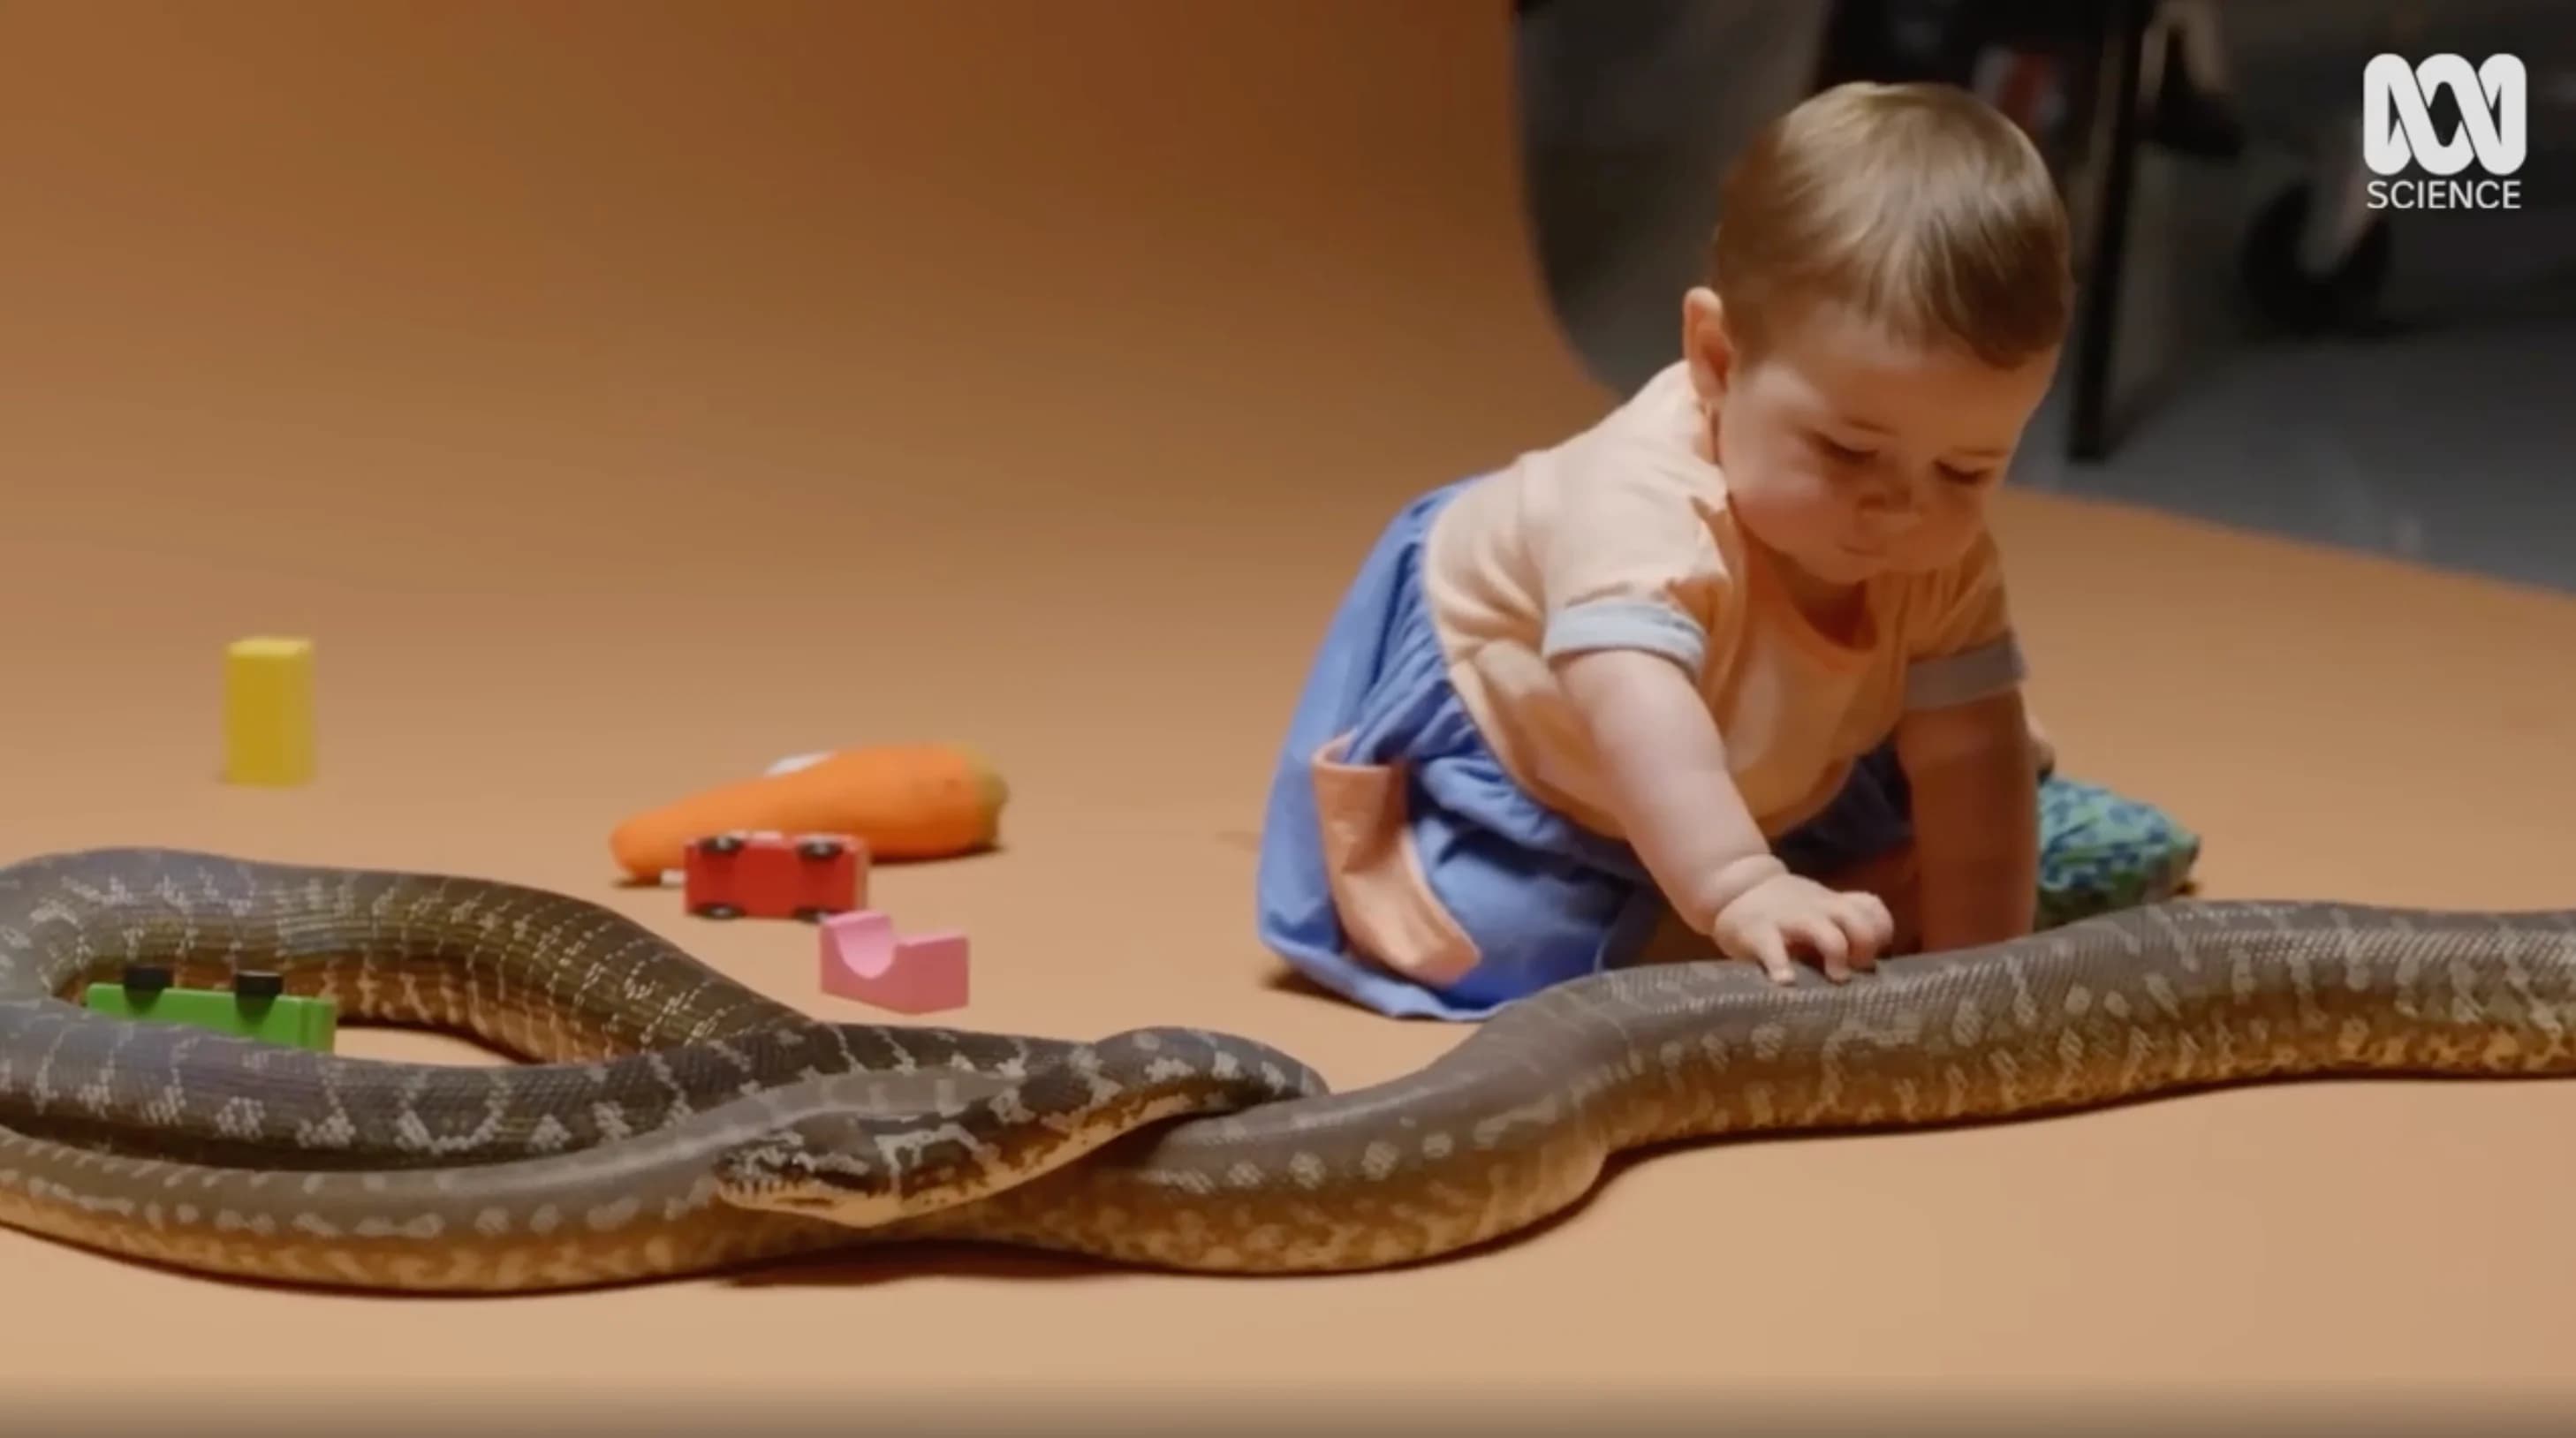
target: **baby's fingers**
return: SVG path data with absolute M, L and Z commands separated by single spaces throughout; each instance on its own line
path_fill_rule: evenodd
M 1884 903 L 1875 895 L 1864 892 L 1850 892 L 1838 896 L 1837 917 L 1852 940 L 1854 964 L 1861 969 L 1875 969 L 1877 955 L 1893 943 L 1895 921 Z
M 1847 981 L 1850 976 L 1850 940 L 1829 909 L 1824 911 L 1800 916 L 1794 922 L 1800 935 L 1811 946 L 1828 978 L 1836 982 Z
M 1746 938 L 1746 946 L 1751 950 L 1752 956 L 1766 971 L 1774 982 L 1791 985 L 1795 980 L 1795 971 L 1785 937 L 1778 927 L 1758 924 Z

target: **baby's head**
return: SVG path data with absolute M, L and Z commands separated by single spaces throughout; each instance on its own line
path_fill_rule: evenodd
M 1929 570 L 1955 560 L 1982 531 L 1986 502 L 2050 383 L 2072 305 L 2066 218 L 2051 176 L 2028 138 L 1999 112 L 1953 86 L 1853 84 L 1822 91 L 1776 120 L 1758 136 L 1727 177 L 1708 283 L 1685 300 L 1684 350 L 1737 513 L 1752 536 L 1817 581 L 1844 586 L 1884 572 Z

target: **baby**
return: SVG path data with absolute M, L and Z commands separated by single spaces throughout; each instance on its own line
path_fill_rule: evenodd
M 1381 537 L 1335 616 L 1294 715 L 1269 802 L 1258 876 L 1262 940 L 1311 979 L 1387 1015 L 1473 1020 L 1545 987 L 1631 960 L 1670 917 L 1787 983 L 1802 958 L 1838 982 L 1903 948 L 1943 949 L 2015 937 L 2033 927 L 2040 755 L 2019 692 L 2025 671 L 1985 508 L 2052 376 L 2071 307 L 2067 223 L 2050 174 L 2023 132 L 1970 94 L 1947 86 L 1854 84 L 1818 93 L 1765 128 L 1727 177 L 1708 281 L 1683 300 L 1683 357 L 1590 430 L 1412 502 Z

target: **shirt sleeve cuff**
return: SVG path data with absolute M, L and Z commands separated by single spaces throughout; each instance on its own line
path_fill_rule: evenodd
M 1551 615 L 1542 642 L 1542 656 L 1550 661 L 1573 654 L 1611 649 L 1641 650 L 1668 658 L 1696 676 L 1707 661 L 1707 635 L 1691 618 L 1668 606 L 1636 600 L 1594 600 L 1566 607 Z
M 1945 708 L 1977 701 L 2013 689 L 2025 680 L 2028 672 L 2025 657 L 2014 634 L 2008 631 L 1982 645 L 1950 655 L 1918 661 L 1909 667 L 1906 683 L 1905 704 L 1908 711 Z

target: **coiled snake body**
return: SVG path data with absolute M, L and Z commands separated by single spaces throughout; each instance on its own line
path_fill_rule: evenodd
M 1339 1095 L 1297 1060 L 1244 1038 L 1180 1028 L 1137 1029 L 1093 1043 L 819 1021 L 733 981 L 613 910 L 573 897 L 480 879 L 267 864 L 177 850 L 88 850 L 0 869 L 0 1222 L 80 1245 L 204 1272 L 365 1289 L 530 1291 L 679 1276 L 863 1242 L 976 1238 L 1171 1269 L 1229 1272 L 1347 1271 L 1443 1256 L 1533 1224 L 1581 1199 L 1616 1152 L 1674 1139 L 1769 1131 L 1927 1124 L 2050 1112 L 2202 1085 L 2366 1071 L 2438 1075 L 2563 1074 L 2576 1066 L 2576 914 L 2408 911 L 2321 903 L 2178 903 L 2104 916 L 2006 944 L 1900 961 L 1848 985 L 1774 986 L 1750 965 L 1647 965 L 1567 984 L 1508 1008 L 1420 1071 Z M 81 985 L 144 959 L 170 964 L 186 984 L 257 966 L 338 1001 L 351 1019 L 461 1028 L 539 1062 L 486 1068 L 337 1057 L 90 1013 L 71 1001 Z

